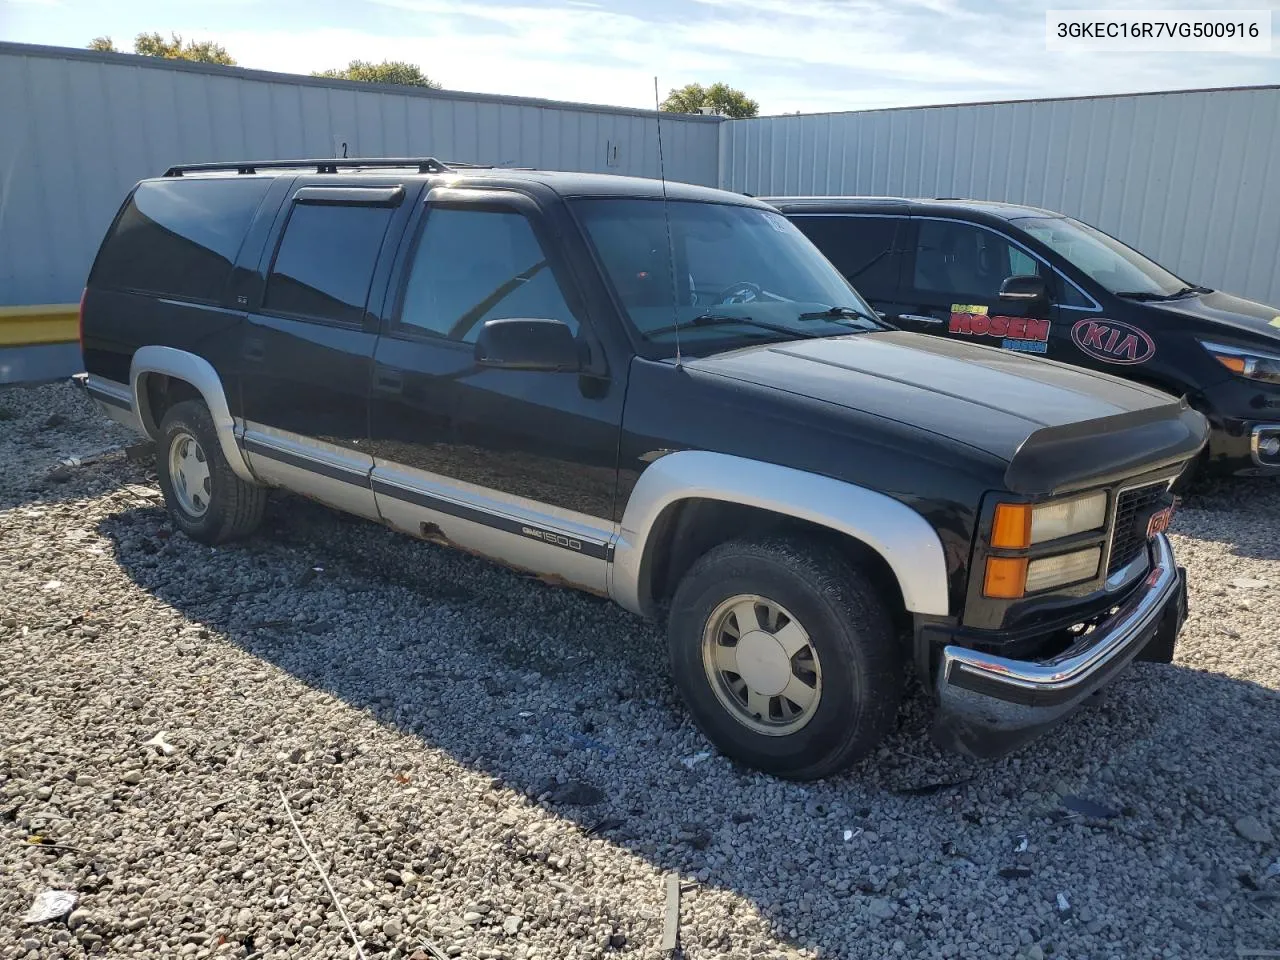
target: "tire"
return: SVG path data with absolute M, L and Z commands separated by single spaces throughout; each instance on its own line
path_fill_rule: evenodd
M 820 542 L 788 538 L 729 542 L 712 549 L 694 564 L 677 587 L 668 620 L 668 644 L 675 682 L 698 727 L 723 754 L 750 766 L 787 779 L 812 780 L 838 773 L 872 751 L 894 723 L 902 697 L 904 666 L 889 612 L 866 576 L 834 549 Z M 753 617 L 758 628 L 744 646 L 740 619 Z M 757 686 L 753 689 L 743 674 L 721 669 L 727 664 L 739 665 Z M 782 684 L 802 695 L 795 700 L 775 691 Z
M 248 536 L 261 523 L 268 491 L 262 486 L 245 482 L 233 472 L 222 452 L 211 415 L 204 403 L 198 400 L 187 400 L 174 405 L 163 417 L 157 449 L 157 474 L 167 509 L 175 525 L 190 538 L 207 545 L 217 545 Z

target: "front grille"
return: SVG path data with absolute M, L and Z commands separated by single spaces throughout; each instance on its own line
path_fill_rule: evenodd
M 1108 569 L 1108 577 L 1123 568 L 1136 559 L 1144 548 L 1147 540 L 1147 527 L 1151 514 L 1166 496 L 1168 487 L 1166 483 L 1162 482 L 1124 491 L 1118 496 L 1111 554 Z

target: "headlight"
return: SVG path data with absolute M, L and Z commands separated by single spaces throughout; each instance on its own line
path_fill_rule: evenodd
M 991 545 L 997 549 L 1025 551 L 1032 546 L 1094 531 L 1102 531 L 1107 521 L 1108 495 L 1100 491 L 1080 496 L 1036 505 L 1008 503 L 997 504 L 992 524 Z M 1071 552 L 1039 558 L 997 556 L 987 557 L 982 591 L 987 598 L 1018 599 L 1027 594 L 1089 580 L 1096 576 L 1101 562 L 1102 549 L 1099 545 Z
M 1221 364 L 1236 375 L 1258 381 L 1280 384 L 1280 355 L 1267 353 L 1249 348 L 1245 348 L 1205 341 L 1198 342 Z
M 1030 593 L 1056 586 L 1063 586 L 1091 579 L 1096 576 L 1101 558 L 1101 547 L 1093 547 L 1081 551 L 1033 560 L 1028 565 L 1025 590 Z
M 1073 552 L 1031 560 L 1027 558 L 991 557 L 986 560 L 983 592 L 986 597 L 1002 599 L 1019 599 L 1027 594 L 1089 580 L 1097 575 L 1102 555 L 1102 547 L 1096 546 Z
M 999 504 L 996 509 L 992 532 L 992 546 L 1004 549 L 1025 549 L 1031 545 L 1103 528 L 1106 521 L 1107 496 L 1104 491 L 1079 497 L 1032 506 L 1028 504 Z

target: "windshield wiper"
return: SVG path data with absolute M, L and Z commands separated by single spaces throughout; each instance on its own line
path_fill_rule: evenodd
M 1192 294 L 1213 292 L 1211 288 L 1198 285 L 1186 285 L 1172 293 L 1166 294 L 1144 291 L 1134 291 L 1116 292 L 1115 295 L 1124 298 L 1142 302 L 1151 301 L 1165 301 L 1179 299 Z
M 789 337 L 804 339 L 816 338 L 821 335 L 798 330 L 781 325 L 756 320 L 747 316 L 733 316 L 707 313 L 695 317 L 686 323 L 676 324 L 644 332 L 646 336 L 673 332 L 691 327 L 742 324 L 753 326 L 761 329 L 783 334 Z
M 1120 292 L 1116 292 L 1115 296 L 1140 302 L 1169 300 L 1181 295 L 1181 293 L 1173 294 L 1164 294 L 1147 291 L 1124 291 Z
M 882 321 L 854 308 L 843 306 L 834 306 L 824 310 L 801 313 L 797 317 L 797 321 L 808 321 L 822 319 L 856 318 L 866 320 L 878 328 L 886 325 Z

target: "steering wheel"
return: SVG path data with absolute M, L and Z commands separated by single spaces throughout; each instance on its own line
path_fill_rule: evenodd
M 760 286 L 754 283 L 746 281 L 741 281 L 733 284 L 721 291 L 715 303 L 718 305 L 723 304 L 735 304 L 752 302 L 763 298 L 764 294 Z

